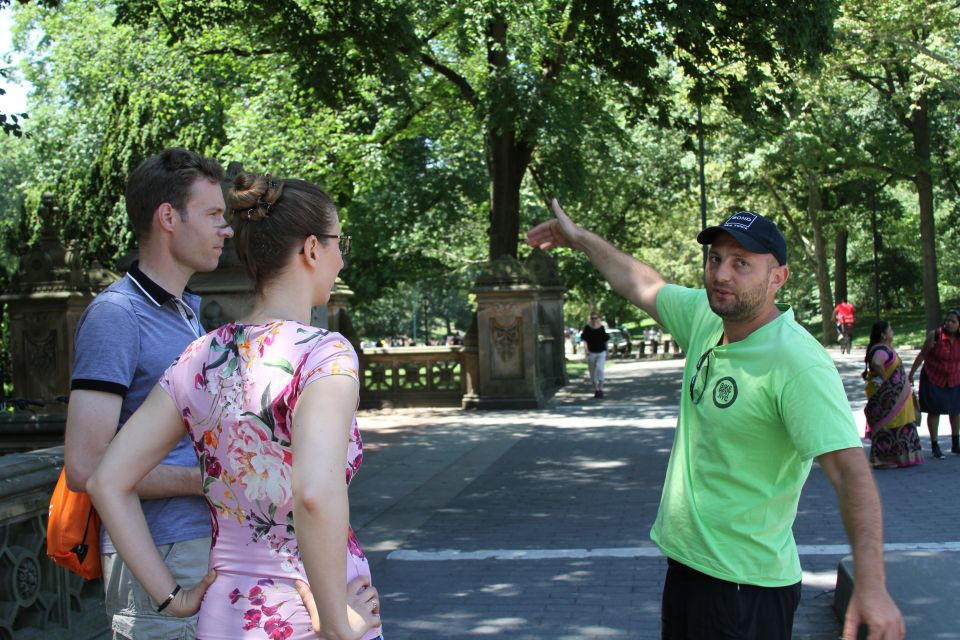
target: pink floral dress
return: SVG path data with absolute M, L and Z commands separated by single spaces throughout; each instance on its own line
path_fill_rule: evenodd
M 314 638 L 308 613 L 294 587 L 295 579 L 307 580 L 298 549 L 293 513 L 291 432 L 293 411 L 300 395 L 309 383 L 329 375 L 345 375 L 358 378 L 358 358 L 351 344 L 339 334 L 293 322 L 276 322 L 265 325 L 227 324 L 192 343 L 159 381 L 178 407 L 199 456 L 205 494 L 210 508 L 213 536 L 210 563 L 219 576 L 205 596 L 200 612 L 198 638 L 203 640 L 253 638 L 277 640 Z M 369 565 L 351 528 L 348 535 L 346 583 L 360 575 L 370 576 Z M 346 483 L 350 482 L 362 461 L 362 441 L 354 418 L 345 469 Z M 378 638 L 380 629 L 370 632 L 365 639 Z

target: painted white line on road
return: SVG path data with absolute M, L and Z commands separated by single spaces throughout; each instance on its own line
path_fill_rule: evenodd
M 388 559 L 404 561 L 466 561 L 489 560 L 540 560 L 563 559 L 608 558 L 643 558 L 658 557 L 662 555 L 657 546 L 641 547 L 584 549 L 489 549 L 470 551 L 453 550 L 421 551 L 403 549 L 395 550 L 388 555 Z M 960 542 L 920 542 L 916 543 L 889 543 L 884 546 L 886 552 L 903 551 L 952 552 L 960 552 Z M 800 556 L 843 556 L 851 553 L 849 545 L 797 545 Z
M 630 558 L 637 557 L 656 557 L 662 555 L 657 546 L 645 547 L 584 549 L 521 549 L 517 550 L 501 549 L 494 549 L 470 551 L 449 550 L 429 551 L 420 551 L 400 549 L 389 553 L 388 559 L 409 561 L 492 560 L 537 560 L 560 559 L 577 559 L 603 557 Z

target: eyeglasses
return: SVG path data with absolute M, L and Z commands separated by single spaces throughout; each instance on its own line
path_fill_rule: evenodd
M 710 348 L 700 357 L 697 363 L 695 372 L 690 382 L 689 391 L 691 400 L 694 404 L 698 404 L 702 398 L 706 389 L 710 363 L 710 357 L 714 348 Z
M 310 234 L 320 238 L 330 238 L 338 240 L 338 247 L 342 256 L 347 256 L 350 252 L 352 245 L 352 236 L 346 235 L 322 234 Z M 304 254 L 304 249 L 301 247 L 300 254 Z

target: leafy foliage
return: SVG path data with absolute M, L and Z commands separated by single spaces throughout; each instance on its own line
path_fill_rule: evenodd
M 171 144 L 184 145 L 245 168 L 316 181 L 332 194 L 356 249 L 343 276 L 354 292 L 355 323 L 364 335 L 407 333 L 424 297 L 430 314 L 464 328 L 468 292 L 478 269 L 491 256 L 516 253 L 523 228 L 547 216 L 546 199 L 556 195 L 575 219 L 684 285 L 700 283 L 701 249 L 694 239 L 700 227 L 696 143 L 698 110 L 703 115 L 709 223 L 742 208 L 772 214 L 788 232 L 793 272 L 785 296 L 803 320 L 820 317 L 837 234 L 849 232 L 851 292 L 863 306 L 872 299 L 871 196 L 876 198 L 884 241 L 881 304 L 910 304 L 916 295 L 918 213 L 905 180 L 919 171 L 901 115 L 922 88 L 931 104 L 931 173 L 936 200 L 937 254 L 944 262 L 943 291 L 953 291 L 960 180 L 956 30 L 957 9 L 944 2 L 831 0 L 632 2 L 624 0 L 473 0 L 269 1 L 123 0 L 112 6 L 88 0 L 68 0 L 55 9 L 39 2 L 15 7 L 15 44 L 28 56 L 22 73 L 34 88 L 22 139 L 8 136 L 0 153 L 2 222 L 10 255 L 29 239 L 40 192 L 54 190 L 64 211 L 63 234 L 80 242 L 83 255 L 110 263 L 130 247 L 122 199 L 124 176 L 145 156 Z M 638 312 L 613 293 L 583 256 L 558 251 L 572 317 L 597 307 L 613 325 L 636 321 Z M 846 71 L 874 71 L 894 52 L 922 82 L 891 101 Z M 829 54 L 836 24 L 839 52 Z M 812 184 L 820 201 L 811 216 Z

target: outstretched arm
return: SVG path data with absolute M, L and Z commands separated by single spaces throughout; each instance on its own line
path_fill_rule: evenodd
M 644 311 L 660 324 L 656 306 L 656 298 L 665 281 L 659 273 L 651 267 L 620 251 L 603 238 L 575 224 L 565 213 L 556 199 L 551 199 L 551 208 L 556 217 L 533 228 L 527 233 L 527 244 L 547 251 L 555 247 L 568 247 L 584 252 L 594 265 L 608 281 L 616 292 Z
M 843 640 L 856 640 L 859 624 L 867 624 L 869 628 L 868 640 L 901 640 L 905 634 L 905 624 L 899 610 L 886 590 L 884 565 L 881 503 L 871 471 L 862 450 L 857 447 L 830 452 L 819 457 L 820 464 L 837 493 L 841 513 L 854 556 L 854 589 L 844 619 Z

